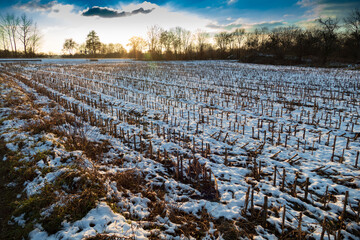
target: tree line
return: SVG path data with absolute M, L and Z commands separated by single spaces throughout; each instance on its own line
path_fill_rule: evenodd
M 65 40 L 63 47 L 64 57 L 100 57 L 119 58 L 126 57 L 149 60 L 231 59 L 236 59 L 246 62 L 264 62 L 285 64 L 307 62 L 324 64 L 330 61 L 349 62 L 359 62 L 360 54 L 360 9 L 355 9 L 341 21 L 335 18 L 319 18 L 316 22 L 316 26 L 305 28 L 295 26 L 279 27 L 270 30 L 266 28 L 260 28 L 250 31 L 240 28 L 231 31 L 225 31 L 215 34 L 211 34 L 201 30 L 191 32 L 181 27 L 177 27 L 167 30 L 163 29 L 157 25 L 149 27 L 145 37 L 133 36 L 128 41 L 129 52 L 125 49 L 123 45 L 116 43 L 105 44 L 101 42 L 99 37 L 95 31 L 90 31 L 84 43 L 79 44 L 70 38 Z M 9 13 L 0 17 L 0 57 L 34 57 L 39 47 L 41 36 L 35 22 L 25 14 L 18 16 Z
M 25 13 L 20 16 L 16 16 L 16 15 L 12 13 L 8 13 L 4 15 L 0 15 L 0 57 L 35 57 L 39 47 L 41 36 L 38 28 L 36 22 L 34 22 L 32 18 L 28 17 Z
M 360 55 L 360 9 L 355 9 L 345 18 L 341 24 L 339 19 L 331 18 L 318 18 L 315 27 L 307 28 L 301 28 L 296 26 L 278 27 L 271 30 L 264 28 L 260 28 L 250 31 L 240 28 L 230 32 L 221 32 L 212 36 L 208 33 L 200 30 L 192 32 L 180 27 L 176 27 L 169 30 L 165 30 L 158 26 L 152 26 L 148 28 L 146 38 L 135 36 L 130 38 L 127 45 L 131 48 L 128 52 L 121 44 L 102 44 L 98 36 L 94 30 L 88 34 L 85 43 L 79 45 L 72 39 L 66 39 L 63 48 L 65 54 L 78 57 L 128 57 L 147 60 L 179 60 L 202 59 L 237 59 L 246 62 L 292 63 L 301 63 L 308 62 L 324 64 L 330 61 L 349 62 L 358 62 Z

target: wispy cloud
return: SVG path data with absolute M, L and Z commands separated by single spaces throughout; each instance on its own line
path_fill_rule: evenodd
M 227 4 L 228 2 L 228 5 L 230 5 L 237 2 L 239 0 L 228 0 Z
M 249 30 L 253 30 L 257 28 L 267 28 L 271 30 L 273 28 L 286 26 L 289 24 L 288 23 L 281 20 L 277 21 L 275 21 L 253 22 L 248 19 L 242 19 L 240 18 L 233 22 L 228 24 L 220 24 L 215 22 L 209 23 L 206 27 L 220 31 L 232 31 L 236 29 L 237 28 L 243 28 Z
M 310 29 L 318 27 L 318 23 L 317 19 L 319 18 L 312 18 L 314 19 L 309 19 L 297 22 L 296 25 L 300 27 Z
M 315 4 L 319 3 L 319 0 L 299 0 L 296 4 L 302 7 L 307 7 L 314 6 Z
M 230 31 L 237 28 L 240 28 L 244 25 L 235 23 L 227 24 L 222 25 L 224 24 L 210 23 L 205 26 L 212 29 L 225 30 Z
M 155 8 L 149 9 L 139 8 L 134 10 L 130 12 L 123 11 L 119 11 L 115 9 L 105 7 L 101 7 L 95 6 L 91 8 L 89 8 L 87 9 L 82 12 L 82 16 L 98 16 L 104 18 L 111 18 L 122 17 L 126 17 L 142 13 L 143 14 L 147 14 L 151 13 L 154 9 Z
M 41 1 L 39 0 L 33 0 L 23 4 L 19 4 L 16 6 L 22 9 L 27 10 L 43 11 L 50 10 L 57 4 L 58 4 L 57 1 L 52 1 L 45 3 L 41 3 Z
M 274 28 L 287 26 L 287 23 L 282 21 L 269 21 L 271 22 L 266 22 L 255 24 L 252 26 L 255 28 L 265 28 L 272 29 Z
M 347 15 L 351 10 L 356 8 L 360 8 L 360 0 L 299 0 L 296 4 L 302 8 L 307 9 L 305 13 L 301 18 L 308 19 L 323 17 L 330 17 L 341 18 Z

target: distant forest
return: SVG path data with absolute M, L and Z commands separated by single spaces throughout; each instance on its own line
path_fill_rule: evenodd
M 72 39 L 66 39 L 63 45 L 63 57 L 86 58 L 133 58 L 143 60 L 194 60 L 217 59 L 236 59 L 244 62 L 265 63 L 293 64 L 306 63 L 325 64 L 329 62 L 354 63 L 360 63 L 360 9 L 355 9 L 341 21 L 334 18 L 319 18 L 316 22 L 316 26 L 309 28 L 301 28 L 296 26 L 280 27 L 272 29 L 262 28 L 249 31 L 239 28 L 231 32 L 226 31 L 213 35 L 203 31 L 191 32 L 180 27 L 165 30 L 158 26 L 149 27 L 145 38 L 137 36 L 130 38 L 127 45 L 130 50 L 128 51 L 119 43 L 106 44 L 101 42 L 99 37 L 95 31 L 90 31 L 84 43 L 77 43 Z M 39 46 L 40 35 L 35 23 L 25 15 L 18 17 L 8 14 L 0 18 L 0 57 L 34 57 Z

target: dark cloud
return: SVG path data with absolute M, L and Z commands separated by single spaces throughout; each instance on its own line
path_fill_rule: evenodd
M 153 11 L 154 9 L 155 8 L 145 10 L 142 8 L 138 8 L 140 9 L 137 9 L 131 12 L 131 15 L 140 13 L 147 14 Z
M 41 3 L 41 1 L 39 0 L 33 0 L 26 3 L 20 4 L 20 7 L 23 8 L 35 10 L 50 10 L 56 3 L 57 5 L 57 1 L 50 1 L 46 3 Z
M 142 8 L 137 9 L 130 12 L 120 11 L 113 9 L 105 7 L 100 7 L 97 6 L 90 8 L 82 12 L 82 16 L 98 16 L 103 18 L 107 18 L 124 17 L 135 15 L 140 13 L 145 14 L 151 13 L 154 9 L 155 8 L 145 10 Z

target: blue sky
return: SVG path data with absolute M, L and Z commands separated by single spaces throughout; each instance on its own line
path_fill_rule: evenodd
M 320 17 L 336 17 L 340 20 L 355 8 L 360 8 L 360 0 L 224 0 L 220 1 L 208 0 L 187 0 L 183 1 L 163 0 L 144 1 L 94 0 L 18 0 L 6 1 L 0 0 L 0 13 L 13 12 L 19 15 L 24 12 L 33 18 L 37 23 L 43 34 L 42 50 L 46 52 L 51 51 L 59 53 L 65 39 L 70 37 L 80 43 L 85 41 L 86 35 L 90 30 L 95 30 L 99 35 L 101 40 L 106 43 L 119 42 L 126 46 L 127 40 L 134 35 L 146 37 L 147 28 L 153 25 L 157 25 L 165 29 L 180 26 L 192 31 L 201 30 L 209 32 L 230 31 L 240 26 L 250 31 L 257 27 L 273 27 L 290 25 L 309 26 L 313 24 L 314 20 Z

